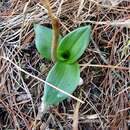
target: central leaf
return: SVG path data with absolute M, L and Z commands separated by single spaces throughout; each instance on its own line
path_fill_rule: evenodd
M 80 73 L 79 64 L 77 63 L 69 64 L 62 62 L 57 62 L 54 66 L 49 73 L 47 78 L 46 81 L 63 90 L 71 94 L 71 92 L 72 94 L 78 85 L 80 77 Z M 47 106 L 54 104 L 56 104 L 61 101 L 68 97 L 68 96 L 53 88 L 45 84 L 44 89 L 44 94 L 42 100 L 44 105 Z
M 64 61 L 68 63 L 73 63 L 77 61 L 78 59 L 83 53 L 87 47 L 89 43 L 90 39 L 91 30 L 91 26 L 84 26 L 86 27 L 81 27 L 73 31 L 68 34 L 60 41 L 57 51 L 57 59 L 61 61 Z

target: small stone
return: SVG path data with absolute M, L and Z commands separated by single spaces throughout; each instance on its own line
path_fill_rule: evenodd
M 78 85 L 79 86 L 83 85 L 83 80 L 80 76 L 80 79 Z

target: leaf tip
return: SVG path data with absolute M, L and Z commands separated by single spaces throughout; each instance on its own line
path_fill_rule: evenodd
M 34 29 L 35 31 L 37 27 L 41 25 L 35 23 L 36 24 L 33 24 Z

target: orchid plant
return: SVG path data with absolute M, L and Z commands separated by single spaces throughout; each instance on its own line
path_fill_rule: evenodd
M 74 92 L 78 85 L 80 78 L 80 69 L 79 65 L 77 61 L 83 53 L 87 47 L 89 43 L 90 39 L 91 31 L 91 27 L 90 25 L 88 26 L 80 27 L 69 33 L 63 37 L 59 34 L 58 43 L 58 45 L 56 51 L 56 59 L 55 64 L 50 71 L 46 79 L 46 81 L 56 86 L 62 90 L 67 92 L 70 94 L 72 94 Z M 44 26 L 37 24 L 34 25 L 35 37 L 35 44 L 37 49 L 41 56 L 42 56 L 49 60 L 52 60 L 51 55 L 51 46 L 53 34 L 53 30 Z M 67 95 L 45 84 L 44 87 L 44 93 L 42 99 L 42 104 L 45 106 L 43 107 L 47 107 L 51 105 L 56 104 L 62 101 L 68 97 Z

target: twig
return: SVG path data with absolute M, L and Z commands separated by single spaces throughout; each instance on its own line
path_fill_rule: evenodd
M 77 102 L 76 107 L 74 111 L 73 119 L 73 123 L 72 127 L 73 125 L 73 130 L 78 130 L 78 126 L 79 118 L 79 112 L 80 104 L 81 103 Z

